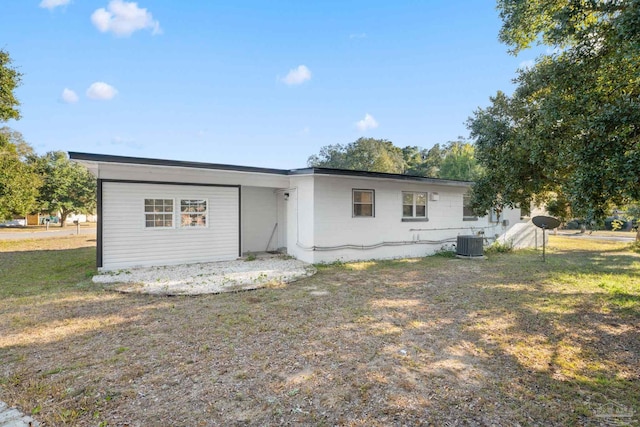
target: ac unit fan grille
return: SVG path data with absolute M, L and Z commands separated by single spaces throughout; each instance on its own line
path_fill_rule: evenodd
M 457 237 L 457 255 L 467 257 L 479 257 L 483 256 L 483 237 L 476 236 L 472 235 L 462 235 Z

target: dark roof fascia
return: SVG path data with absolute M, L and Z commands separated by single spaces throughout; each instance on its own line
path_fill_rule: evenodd
M 336 169 L 329 168 L 309 167 L 311 168 L 294 169 L 289 172 L 290 175 L 323 175 L 346 176 L 369 178 L 375 178 L 399 180 L 406 181 L 421 182 L 433 184 L 466 186 L 470 186 L 475 183 L 471 181 L 453 180 L 446 179 L 425 177 L 412 175 L 408 175 L 388 173 L 361 171 L 356 170 Z
M 289 175 L 288 170 L 253 167 L 199 162 L 170 160 L 110 155 L 74 152 L 68 152 L 69 156 L 71 160 L 112 163 L 131 164 L 161 166 L 206 169 L 231 171 L 260 173 L 282 175 Z

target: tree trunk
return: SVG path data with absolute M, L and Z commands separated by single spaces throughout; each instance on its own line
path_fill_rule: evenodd
M 60 217 L 61 215 L 60 222 L 60 227 L 65 227 L 66 225 L 66 220 L 70 212 L 63 210 L 61 210 Z
M 636 242 L 640 242 L 640 225 L 637 229 L 636 236 Z

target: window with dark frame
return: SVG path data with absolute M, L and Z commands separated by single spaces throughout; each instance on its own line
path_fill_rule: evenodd
M 169 228 L 173 227 L 173 199 L 144 199 L 145 224 L 145 228 Z
M 206 227 L 207 223 L 207 200 L 203 199 L 180 199 L 180 227 Z
M 427 219 L 427 193 L 423 192 L 402 192 L 402 198 L 403 202 L 402 209 L 402 213 L 403 219 Z
M 365 190 L 353 189 L 353 217 L 374 217 L 375 215 L 374 205 L 375 199 L 374 194 L 374 190 Z
M 470 221 L 474 221 L 478 219 L 478 218 L 473 211 L 471 207 L 471 195 L 469 194 L 464 194 L 463 197 L 463 220 Z

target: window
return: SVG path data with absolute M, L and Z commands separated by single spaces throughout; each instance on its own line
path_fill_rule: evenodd
M 490 211 L 489 216 L 489 222 L 494 223 L 498 223 L 500 220 L 500 212 L 498 211 L 494 208 L 493 207 Z
M 478 218 L 473 211 L 471 207 L 471 195 L 469 194 L 464 194 L 463 197 L 463 220 L 468 221 L 474 221 L 478 219 Z
M 403 219 L 427 219 L 427 193 L 417 192 L 402 192 L 402 198 L 403 202 L 402 209 L 402 215 Z
M 144 199 L 145 225 L 146 228 L 169 228 L 173 227 L 173 199 Z
M 182 199 L 180 202 L 181 227 L 206 227 L 207 211 L 207 200 L 201 199 Z
M 374 190 L 359 190 L 353 189 L 353 217 L 375 217 L 374 206 Z

